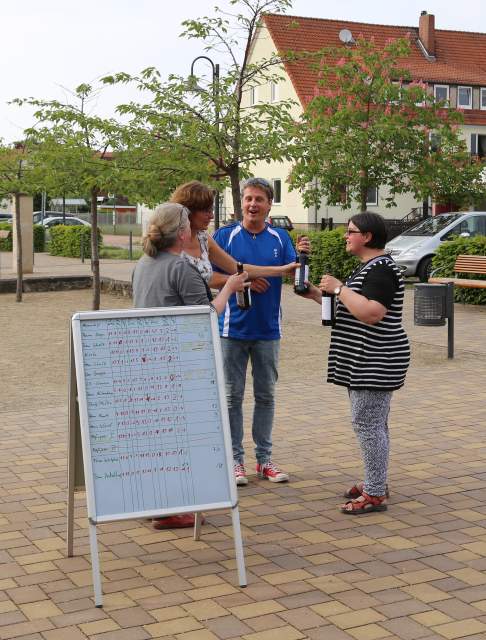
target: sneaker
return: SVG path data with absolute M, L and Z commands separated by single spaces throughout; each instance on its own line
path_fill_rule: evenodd
M 257 474 L 259 478 L 263 479 L 267 479 L 273 482 L 287 482 L 289 479 L 289 474 L 284 472 L 278 468 L 278 466 L 270 460 L 262 464 L 257 463 L 256 468 Z
M 244 465 L 240 463 L 234 462 L 234 474 L 237 487 L 238 486 L 244 486 L 248 484 L 248 479 L 246 475 L 246 471 Z

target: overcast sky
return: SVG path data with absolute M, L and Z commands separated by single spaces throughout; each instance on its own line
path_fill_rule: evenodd
M 94 82 L 103 75 L 121 70 L 135 73 L 148 66 L 156 66 L 164 77 L 170 73 L 188 74 L 192 58 L 204 53 L 201 42 L 179 39 L 183 19 L 213 15 L 214 0 L 25 0 L 21 2 L 1 2 L 2 32 L 0 54 L 0 137 L 8 142 L 21 138 L 23 129 L 32 123 L 30 111 L 5 104 L 12 98 L 32 96 L 45 99 L 62 98 L 67 94 L 62 87 L 71 89 L 84 82 Z M 289 13 L 293 15 L 412 26 L 417 26 L 421 9 L 436 15 L 436 28 L 486 32 L 486 15 L 485 0 L 411 0 L 396 2 L 389 0 L 343 0 L 336 2 L 321 0 L 294 0 L 292 9 Z M 110 101 L 119 102 L 134 96 L 125 89 L 118 94 L 99 98 L 98 112 L 108 116 Z M 227 0 L 220 0 L 218 6 L 228 6 Z M 198 75 L 204 74 L 204 63 L 198 69 Z

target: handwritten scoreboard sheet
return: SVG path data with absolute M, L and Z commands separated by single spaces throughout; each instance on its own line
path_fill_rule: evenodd
M 81 425 L 86 476 L 90 475 L 94 502 L 91 517 L 111 519 L 116 515 L 149 512 L 175 512 L 178 508 L 218 506 L 235 502 L 229 479 L 231 474 L 229 437 L 223 418 L 226 408 L 221 367 L 216 358 L 215 341 L 219 340 L 214 312 L 205 307 L 186 307 L 161 310 L 134 310 L 115 313 L 105 312 L 76 315 L 73 322 L 78 383 L 80 393 Z

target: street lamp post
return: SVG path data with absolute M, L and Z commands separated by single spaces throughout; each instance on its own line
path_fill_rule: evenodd
M 203 59 L 207 61 L 211 64 L 212 72 L 212 83 L 213 97 L 215 108 L 215 122 L 217 138 L 219 140 L 219 120 L 220 116 L 219 109 L 219 75 L 220 69 L 219 64 L 215 64 L 211 58 L 202 55 L 195 58 L 191 63 L 190 78 L 194 79 L 194 64 L 199 60 Z M 217 189 L 214 205 L 214 224 L 216 231 L 220 225 L 220 207 L 219 192 Z M 219 180 L 219 176 L 216 174 L 216 180 Z

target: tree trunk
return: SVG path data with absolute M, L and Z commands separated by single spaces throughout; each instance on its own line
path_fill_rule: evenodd
M 240 191 L 239 170 L 238 166 L 230 169 L 229 173 L 231 184 L 232 197 L 234 213 L 234 220 L 241 220 L 242 218 L 241 198 Z
M 20 216 L 20 195 L 16 193 L 14 194 L 15 212 L 15 223 L 17 246 L 17 259 L 16 263 L 17 269 L 16 296 L 16 302 L 22 302 L 23 278 L 23 265 L 22 244 L 22 240 Z
M 366 212 L 367 210 L 367 194 L 368 190 L 367 188 L 362 186 L 360 192 L 360 211 L 362 212 Z
M 93 188 L 91 192 L 91 265 L 93 277 L 93 298 L 92 307 L 94 311 L 99 310 L 100 306 L 100 272 L 98 246 L 98 229 L 97 206 L 97 197 L 99 192 L 97 188 Z

